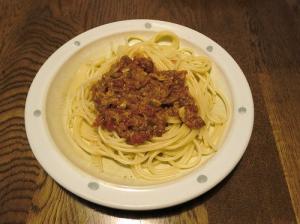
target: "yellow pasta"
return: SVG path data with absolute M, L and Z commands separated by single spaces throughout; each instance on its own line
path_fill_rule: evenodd
M 195 56 L 192 50 L 180 48 L 180 40 L 175 34 L 167 31 L 163 31 L 158 33 L 148 40 L 135 36 L 128 37 L 126 44 L 121 46 L 111 54 L 109 58 L 99 60 L 88 64 L 84 64 L 85 69 L 81 69 L 77 75 L 82 76 L 83 81 L 78 88 L 70 88 L 67 100 L 67 107 L 68 113 L 67 117 L 66 128 L 74 142 L 83 150 L 90 155 L 96 158 L 92 161 L 99 161 L 99 165 L 104 157 L 113 160 L 130 168 L 136 177 L 151 181 L 165 181 L 174 178 L 180 170 L 185 170 L 194 168 L 200 163 L 203 155 L 208 155 L 216 152 L 222 136 L 223 136 L 230 109 L 226 98 L 215 86 L 211 78 L 210 74 L 212 66 L 210 59 L 204 56 Z M 160 137 L 153 137 L 151 140 L 139 145 L 131 145 L 126 143 L 125 139 L 121 138 L 115 133 L 104 130 L 100 127 L 94 127 L 93 123 L 96 117 L 96 113 L 92 98 L 91 88 L 105 73 L 109 71 L 111 66 L 118 61 L 124 55 L 131 57 L 138 55 L 150 58 L 158 70 L 187 70 L 186 83 L 190 93 L 199 109 L 199 114 L 206 124 L 199 130 L 191 129 L 181 122 L 175 119 L 168 120 L 168 126 L 166 132 Z M 217 101 L 221 102 L 223 110 L 215 112 L 213 111 Z M 132 39 L 137 43 L 131 44 Z

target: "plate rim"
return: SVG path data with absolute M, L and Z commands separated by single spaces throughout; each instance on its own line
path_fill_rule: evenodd
M 58 183 L 62 186 L 80 197 L 92 202 L 109 207 L 128 210 L 147 210 L 158 209 L 173 206 L 190 200 L 203 194 L 212 188 L 224 179 L 234 168 L 240 160 L 245 151 L 250 139 L 253 128 L 254 118 L 254 107 L 253 100 L 250 88 L 245 76 L 241 69 L 229 53 L 214 41 L 201 33 L 190 28 L 177 24 L 158 20 L 139 19 L 135 20 L 126 20 L 110 23 L 96 27 L 78 35 L 68 41 L 53 53 L 40 68 L 35 77 L 31 85 L 27 95 L 25 107 L 25 127 L 28 140 L 33 153 L 44 170 Z M 218 65 L 223 70 L 224 74 L 227 74 L 230 67 L 230 72 L 237 75 L 231 77 L 226 75 L 232 93 L 232 116 L 231 127 L 222 147 L 217 154 L 210 158 L 198 173 L 193 172 L 178 180 L 157 185 L 158 187 L 154 187 L 147 189 L 124 188 L 117 186 L 108 184 L 101 180 L 84 172 L 65 158 L 62 158 L 59 150 L 53 141 L 47 128 L 46 120 L 44 116 L 47 93 L 52 80 L 63 63 L 67 60 L 76 52 L 90 43 L 107 35 L 123 32 L 131 32 L 136 29 L 142 31 L 150 31 L 169 30 L 175 32 L 180 38 L 202 40 L 201 45 L 212 46 L 213 51 L 203 49 Z M 230 155 L 226 163 L 222 162 L 221 157 L 228 156 L 223 151 L 233 146 L 234 138 L 239 140 L 239 147 L 233 151 L 237 154 Z M 202 175 L 208 176 L 206 183 L 198 183 L 197 178 Z M 89 183 L 96 183 L 97 189 L 92 189 L 87 187 Z M 211 169 L 220 169 L 220 172 L 216 174 L 211 174 Z M 182 189 L 188 188 L 188 192 L 182 193 Z M 224 60 L 220 65 L 218 57 Z M 226 63 L 231 66 L 225 67 L 221 65 Z M 246 107 L 246 111 L 241 110 Z

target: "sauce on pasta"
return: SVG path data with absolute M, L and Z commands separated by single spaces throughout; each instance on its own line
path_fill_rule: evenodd
M 127 143 L 135 145 L 141 144 L 155 136 L 159 137 L 166 131 L 167 121 L 168 117 L 176 118 L 180 120 L 192 129 L 198 129 L 204 126 L 204 122 L 198 114 L 198 109 L 185 84 L 186 71 L 166 70 L 162 71 L 158 71 L 155 67 L 151 59 L 144 57 L 135 57 L 132 59 L 127 56 L 122 56 L 120 61 L 113 65 L 108 73 L 92 87 L 93 99 L 97 112 L 97 116 L 94 124 L 96 127 L 100 126 L 109 131 L 115 131 L 120 137 L 125 138 Z

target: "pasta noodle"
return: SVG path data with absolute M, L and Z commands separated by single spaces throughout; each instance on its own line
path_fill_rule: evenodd
M 216 152 L 217 148 L 225 129 L 226 123 L 229 118 L 230 112 L 229 105 L 226 98 L 215 86 L 211 78 L 212 64 L 208 57 L 195 55 L 190 49 L 180 48 L 180 40 L 175 34 L 167 31 L 163 31 L 158 33 L 148 40 L 135 36 L 128 37 L 125 44 L 112 51 L 110 58 L 103 58 L 91 63 L 85 64 L 78 72 L 82 82 L 78 88 L 71 85 L 67 99 L 67 117 L 66 128 L 71 137 L 80 148 L 93 157 L 101 164 L 102 158 L 108 158 L 126 166 L 130 167 L 133 173 L 136 177 L 151 181 L 164 181 L 172 179 L 179 174 L 181 170 L 191 169 L 197 166 L 200 162 L 203 155 L 209 155 Z M 117 62 L 124 55 L 131 57 L 138 55 L 150 58 L 158 70 L 183 70 L 187 71 L 186 84 L 199 110 L 199 114 L 206 124 L 200 129 L 190 129 L 178 119 L 169 119 L 166 132 L 160 137 L 153 137 L 151 140 L 139 145 L 131 145 L 127 143 L 124 138 L 120 138 L 115 132 L 110 132 L 101 128 L 93 126 L 96 116 L 95 106 L 92 100 L 92 96 L 91 87 L 106 73 L 110 70 L 111 66 Z M 221 104 L 223 110 L 216 110 L 215 106 Z M 138 42 L 133 45 L 132 42 Z

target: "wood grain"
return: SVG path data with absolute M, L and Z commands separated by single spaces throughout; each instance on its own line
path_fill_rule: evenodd
M 300 0 L 248 1 L 220 1 L 216 0 L 206 1 L 189 0 L 185 1 L 133 0 L 112 1 L 56 0 L 51 1 L 43 0 L 1 0 L 0 8 L 0 223 L 153 223 L 176 223 L 282 223 L 300 223 L 300 137 L 299 133 L 300 119 L 300 54 Z M 43 170 L 33 155 L 27 140 L 24 124 L 24 109 L 27 92 L 36 73 L 45 60 L 59 47 L 74 36 L 96 26 L 115 21 L 135 18 L 158 19 L 178 23 L 192 28 L 214 39 L 232 55 L 244 71 L 252 91 L 255 105 L 255 120 L 253 134 L 245 155 L 234 171 L 217 186 L 206 194 L 186 203 L 167 209 L 143 212 L 130 212 L 111 209 L 88 202 L 63 189 L 50 177 Z
M 263 88 L 262 87 L 262 91 L 264 96 L 267 109 L 269 113 L 271 124 L 273 128 L 273 134 L 276 140 L 277 149 L 278 149 L 284 172 L 287 182 L 296 214 L 299 214 L 300 214 L 300 195 L 299 191 L 300 187 L 300 177 L 299 173 L 300 167 L 300 151 L 298 150 L 300 146 L 300 141 L 299 143 L 300 136 L 299 132 L 295 132 L 300 125 L 299 117 L 294 117 L 287 114 L 282 115 L 282 108 L 284 108 L 292 114 L 297 114 L 299 107 L 297 108 L 292 104 L 290 100 L 287 101 L 281 98 L 286 96 L 281 95 L 276 92 L 272 84 L 273 82 L 270 75 L 266 73 L 263 73 L 259 75 Z M 295 100 L 300 100 L 300 95 L 298 91 L 293 90 L 287 89 L 289 98 L 297 97 Z M 298 222 L 300 222 L 298 215 Z M 277 116 L 280 114 L 282 116 Z

